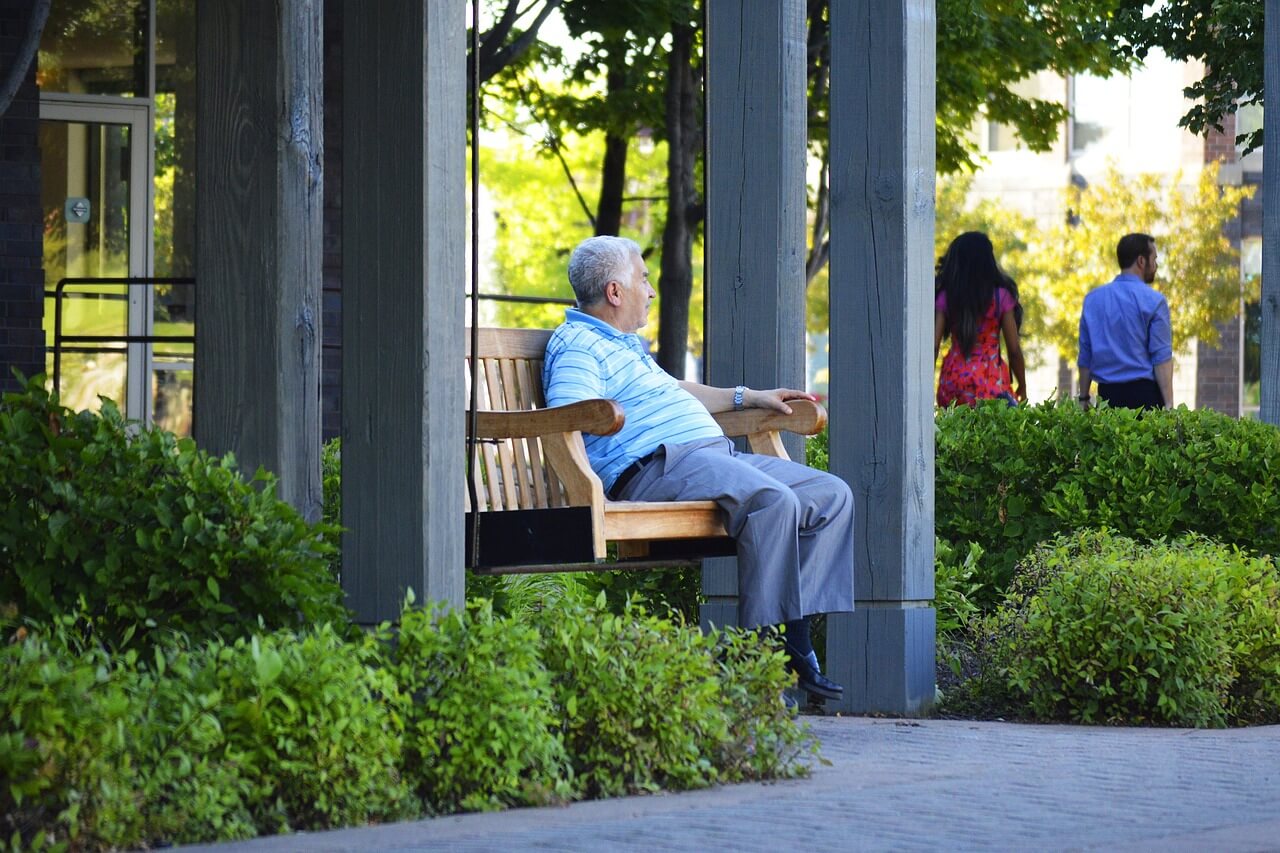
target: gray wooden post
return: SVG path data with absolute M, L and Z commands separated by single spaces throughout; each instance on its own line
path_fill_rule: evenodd
M 935 12 L 933 0 L 830 0 L 831 61 L 830 468 L 852 485 L 858 507 L 856 613 L 828 619 L 828 668 L 832 677 L 847 687 L 838 709 L 913 715 L 927 712 L 935 696 L 935 614 L 932 607 L 934 539 L 933 510 L 934 457 L 931 352 L 933 281 Z
M 267 5 L 253 0 L 229 0 L 197 6 L 200 120 L 197 126 L 197 179 L 201 200 L 196 213 L 198 349 L 195 360 L 195 436 L 203 448 L 214 453 L 233 452 L 247 475 L 261 466 L 279 476 L 279 494 L 312 520 L 319 519 L 322 496 L 320 473 L 320 353 L 322 234 L 322 3 L 318 0 L 283 0 Z
M 436 599 L 460 606 L 464 596 L 464 403 L 465 101 L 466 81 L 464 3 L 409 0 L 343 3 L 343 163 L 342 186 L 343 312 L 342 433 L 343 585 L 360 622 L 370 623 L 397 616 L 406 589 L 412 588 L 419 603 Z
M 706 13 L 707 97 L 706 381 L 716 386 L 803 387 L 805 359 L 806 61 L 805 3 L 801 0 L 709 0 Z M 737 625 L 736 559 L 706 560 L 703 572 L 703 591 L 709 600 L 702 610 L 702 624 Z M 788 440 L 788 453 L 803 461 L 803 442 Z
M 1280 427 L 1280 1 L 1267 0 L 1265 20 L 1265 86 L 1264 163 L 1263 275 L 1261 301 L 1261 334 L 1260 419 Z

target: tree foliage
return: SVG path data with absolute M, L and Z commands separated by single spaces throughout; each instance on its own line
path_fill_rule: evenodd
M 1183 90 L 1192 104 L 1179 124 L 1200 135 L 1212 127 L 1222 131 L 1222 117 L 1236 112 L 1239 106 L 1263 103 L 1265 75 L 1264 70 L 1265 31 L 1264 26 L 1264 0 L 1184 0 L 1155 4 L 1139 0 L 1119 0 L 1119 7 L 1108 28 L 1112 38 L 1118 40 L 1121 55 L 1142 60 L 1154 49 L 1159 49 L 1172 59 L 1183 61 L 1201 60 L 1205 66 L 1204 77 Z M 1259 127 L 1250 133 L 1240 135 L 1237 141 L 1245 146 L 1246 153 L 1260 147 L 1263 141 L 1263 128 Z
M 1219 187 L 1217 163 L 1206 167 L 1194 183 L 1183 184 L 1180 172 L 1167 182 L 1152 174 L 1127 178 L 1112 168 L 1099 183 L 1085 187 L 1072 187 L 1066 192 L 1070 218 L 1046 231 L 1037 243 L 1044 271 L 1028 281 L 1039 293 L 1045 309 L 1044 335 L 1064 357 L 1073 357 L 1077 348 L 1079 312 L 1086 292 L 1111 280 L 1118 273 L 1114 251 L 1118 237 L 1131 232 L 1146 232 L 1156 237 L 1160 265 L 1155 285 L 1169 301 L 1175 349 L 1182 349 L 1195 337 L 1213 346 L 1219 340 L 1216 324 L 1239 313 L 1241 297 L 1256 298 L 1256 281 L 1247 285 L 1241 281 L 1238 252 L 1223 235 L 1224 225 L 1236 215 L 1241 201 L 1252 196 L 1254 187 Z
M 1116 50 L 1106 36 L 1112 3 L 1107 0 L 1063 0 L 1051 4 L 1011 2 L 1004 0 L 938 0 L 936 54 L 937 170 L 944 174 L 973 169 L 979 157 L 971 132 L 975 120 L 984 114 L 991 120 L 1013 127 L 1024 144 L 1033 151 L 1049 151 L 1069 113 L 1059 101 L 1020 96 L 1015 89 L 1018 83 L 1044 70 L 1064 76 L 1086 72 L 1102 76 L 1128 68 L 1132 58 Z
M 1115 41 L 1120 36 L 1108 29 L 1114 0 L 1067 0 L 1052 4 L 1015 3 L 1004 0 L 938 0 L 936 7 L 936 171 L 943 175 L 976 171 L 982 163 L 973 128 L 981 116 L 1011 127 L 1029 150 L 1049 151 L 1069 115 L 1065 104 L 1056 100 L 1020 95 L 1018 84 L 1045 70 L 1064 76 L 1086 72 L 1102 76 L 1129 68 L 1135 59 L 1119 51 Z M 810 136 L 813 152 L 822 165 L 810 194 L 814 211 L 811 247 L 806 270 L 811 284 L 826 262 L 828 254 L 827 111 L 830 48 L 827 25 L 830 0 L 810 0 L 808 50 Z

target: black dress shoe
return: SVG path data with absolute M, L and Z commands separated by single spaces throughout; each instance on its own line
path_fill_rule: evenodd
M 815 652 L 810 651 L 805 655 L 799 655 L 788 648 L 788 668 L 797 675 L 798 686 L 813 696 L 828 699 L 841 699 L 843 692 L 843 686 L 825 677 L 819 667 Z

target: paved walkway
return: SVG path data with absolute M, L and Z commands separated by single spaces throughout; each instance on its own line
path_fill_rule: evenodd
M 272 851 L 575 850 L 705 851 L 710 850 L 1084 850 L 1193 851 L 1280 850 L 1280 727 L 1211 731 L 1052 726 L 947 720 L 903 721 L 855 718 L 808 718 L 831 765 L 816 767 L 810 778 L 771 784 L 740 785 L 687 793 L 580 803 L 571 806 L 464 815 L 379 827 L 261 839 L 241 844 L 185 849 L 268 853 Z

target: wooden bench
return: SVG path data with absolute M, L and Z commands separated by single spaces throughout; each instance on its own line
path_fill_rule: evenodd
M 626 415 L 614 400 L 596 399 L 547 409 L 542 386 L 543 357 L 550 330 L 481 328 L 478 339 L 478 401 L 475 421 L 478 451 L 473 477 L 478 509 L 467 492 L 468 563 L 481 573 L 501 573 L 655 567 L 671 565 L 673 559 L 733 553 L 719 507 L 712 501 L 646 502 L 607 500 L 600 480 L 589 465 L 582 434 L 609 435 L 621 429 Z M 791 416 L 760 408 L 714 415 L 728 437 L 745 437 L 752 452 L 787 458 L 779 430 L 813 436 L 824 428 L 827 414 L 821 405 L 804 400 L 791 402 Z M 480 560 L 471 560 L 472 523 L 479 526 Z M 468 395 L 470 391 L 471 330 L 466 331 Z M 605 562 L 610 542 L 615 543 L 618 562 Z

